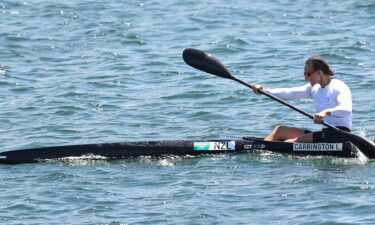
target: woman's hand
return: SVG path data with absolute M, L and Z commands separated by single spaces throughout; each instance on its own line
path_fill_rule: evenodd
M 325 109 L 327 110 L 324 110 L 314 115 L 314 122 L 318 124 L 321 124 L 324 118 L 325 117 L 331 115 L 331 113 L 330 109 Z
M 258 91 L 260 90 L 263 90 L 263 87 L 260 85 L 256 84 L 252 84 L 252 88 L 254 93 L 258 94 L 262 94 Z

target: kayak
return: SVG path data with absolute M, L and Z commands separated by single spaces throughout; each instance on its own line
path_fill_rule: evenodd
M 222 154 L 254 152 L 263 152 L 268 151 L 278 153 L 296 155 L 331 156 L 352 158 L 357 156 L 356 150 L 350 142 L 326 143 L 290 143 L 274 141 L 265 141 L 260 138 L 250 137 L 244 137 L 243 139 L 235 140 L 184 140 L 150 141 L 127 142 L 94 144 L 72 145 L 46 147 L 0 152 L 0 164 L 13 164 L 41 162 L 51 160 L 65 160 L 74 157 L 111 160 L 133 157 L 146 156 L 158 157 L 166 155 L 191 155 Z

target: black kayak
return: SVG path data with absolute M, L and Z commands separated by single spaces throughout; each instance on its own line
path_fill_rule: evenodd
M 279 153 L 297 155 L 331 156 L 352 158 L 357 156 L 357 151 L 350 142 L 330 143 L 290 143 L 271 141 L 265 141 L 259 138 L 248 137 L 238 140 L 185 140 L 163 141 L 150 141 L 128 142 L 78 145 L 57 146 L 7 151 L 0 153 L 0 164 L 15 164 L 41 162 L 51 160 L 61 160 L 68 159 L 72 157 L 92 158 L 96 158 L 109 160 L 143 156 L 151 156 L 156 157 L 166 155 L 202 155 L 211 154 L 256 152 L 269 151 Z

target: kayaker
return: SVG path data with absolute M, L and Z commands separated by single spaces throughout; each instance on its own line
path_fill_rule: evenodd
M 265 89 L 264 90 L 284 100 L 297 99 L 312 99 L 316 110 L 314 117 L 314 123 L 321 123 L 322 120 L 340 129 L 350 132 L 352 124 L 352 98 L 350 89 L 343 81 L 331 78 L 334 74 L 327 62 L 318 56 L 312 56 L 306 60 L 304 67 L 304 79 L 310 82 L 300 87 L 287 88 Z M 271 141 L 302 142 L 310 143 L 327 142 L 338 142 L 338 136 L 333 129 L 325 127 L 320 131 L 314 132 L 305 129 L 283 126 L 276 126 L 273 130 L 264 140 Z M 264 88 L 261 85 L 253 84 L 253 90 L 256 94 L 261 94 L 257 91 Z

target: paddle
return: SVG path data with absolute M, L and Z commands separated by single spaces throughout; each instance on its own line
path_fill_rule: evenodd
M 183 54 L 183 58 L 186 63 L 191 66 L 199 70 L 224 78 L 230 79 L 238 82 L 250 88 L 253 86 L 249 84 L 231 75 L 231 74 L 219 60 L 212 56 L 212 55 L 200 50 L 189 48 L 184 50 Z M 364 155 L 370 159 L 375 158 L 375 146 L 363 138 L 359 136 L 339 129 L 323 121 L 322 124 L 326 126 L 335 130 L 338 134 L 343 136 L 355 145 Z M 290 104 L 263 90 L 259 90 L 259 94 L 260 93 L 300 113 L 312 119 L 314 118 L 313 116 L 302 110 L 301 110 Z

